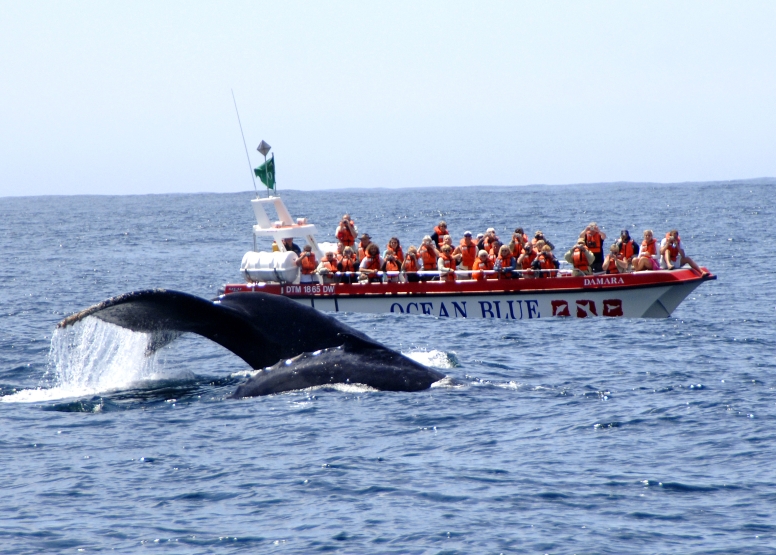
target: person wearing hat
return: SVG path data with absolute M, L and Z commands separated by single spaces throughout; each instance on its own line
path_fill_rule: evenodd
M 484 240 L 485 236 L 483 233 L 479 233 L 475 240 L 476 245 L 477 243 L 478 250 L 485 250 L 484 245 Z
M 592 275 L 592 265 L 594 261 L 594 255 L 586 246 L 584 238 L 579 238 L 576 245 L 571 249 L 565 253 L 564 258 L 567 262 L 573 266 L 572 276 L 577 277 L 587 275 Z
M 366 249 L 372 241 L 368 233 L 364 233 L 360 238 L 360 242 L 358 246 L 357 254 L 359 263 L 367 256 Z
M 473 268 L 474 262 L 480 249 L 478 249 L 477 244 L 472 239 L 472 232 L 467 230 L 462 238 L 458 247 L 454 250 L 453 254 L 459 262 L 458 269 L 464 271 L 471 271 Z

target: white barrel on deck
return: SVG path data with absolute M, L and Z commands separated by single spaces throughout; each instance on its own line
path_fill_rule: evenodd
M 244 256 L 241 263 L 240 271 L 245 275 L 248 280 L 256 282 L 292 282 L 298 277 L 299 269 L 295 263 L 298 257 L 293 251 L 283 252 L 261 252 L 249 251 Z

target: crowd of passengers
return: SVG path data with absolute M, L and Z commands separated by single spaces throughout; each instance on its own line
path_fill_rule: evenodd
M 318 261 L 309 244 L 301 249 L 290 239 L 283 240 L 285 250 L 294 250 L 299 256 L 296 263 L 300 268 L 302 282 L 318 281 L 320 275 L 325 283 L 387 282 L 473 279 L 477 280 L 555 277 L 559 275 L 559 262 L 553 253 L 555 246 L 538 230 L 530 240 L 522 228 L 517 227 L 508 242 L 503 242 L 492 227 L 474 237 L 471 231 L 466 231 L 456 246 L 445 222 L 441 220 L 431 234 L 423 238 L 420 247 L 410 246 L 405 251 L 397 237 L 391 237 L 382 255 L 379 247 L 366 232 L 359 237 L 355 223 L 346 213 L 336 229 L 338 245 L 337 252 L 326 252 L 323 260 Z M 630 237 L 628 230 L 623 230 L 604 256 L 605 233 L 593 221 L 580 233 L 575 245 L 563 257 L 572 267 L 571 276 L 582 276 L 602 273 L 613 274 L 679 268 L 686 264 L 702 275 L 708 274 L 684 253 L 677 229 L 672 229 L 659 243 L 651 230 L 645 230 L 640 245 Z

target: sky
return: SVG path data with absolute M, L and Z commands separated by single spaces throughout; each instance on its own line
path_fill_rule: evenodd
M 153 1 L 0 1 L 0 196 L 68 194 L 120 194 L 230 192 L 254 189 L 232 97 L 234 91 L 253 167 L 264 161 L 255 148 L 264 139 L 275 151 L 279 189 L 312 189 L 732 180 L 776 176 L 776 2 L 661 1 L 529 2 L 397 1 L 371 2 Z

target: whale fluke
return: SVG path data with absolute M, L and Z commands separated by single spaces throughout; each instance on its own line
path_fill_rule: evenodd
M 303 306 L 285 297 L 255 292 L 229 294 L 212 301 L 177 291 L 156 289 L 128 293 L 109 299 L 64 319 L 58 326 L 67 327 L 89 316 L 135 331 L 151 333 L 157 347 L 186 332 L 199 334 L 227 348 L 255 369 L 264 369 L 239 387 L 232 396 L 237 398 L 257 396 L 322 385 L 342 383 L 363 384 L 379 390 L 396 391 L 416 391 L 425 389 L 445 376 L 384 346 L 358 331 L 312 308 Z

